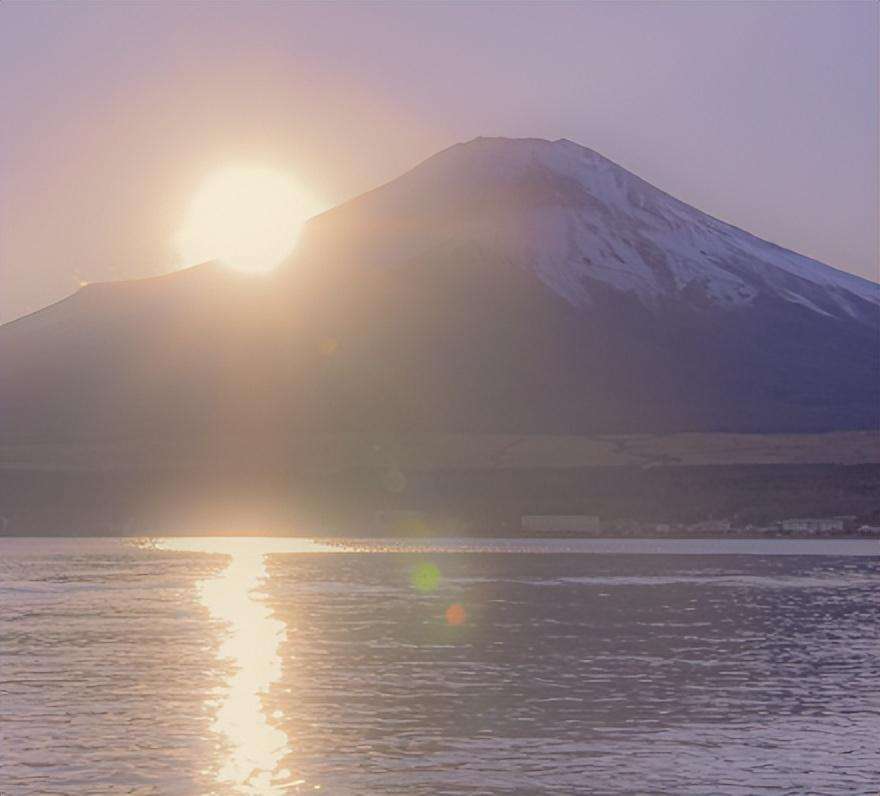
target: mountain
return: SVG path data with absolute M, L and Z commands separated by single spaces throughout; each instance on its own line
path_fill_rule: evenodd
M 597 434 L 689 431 L 802 432 L 876 428 L 880 422 L 880 286 L 766 242 L 684 204 L 603 157 L 570 141 L 479 139 L 442 151 L 398 179 L 318 216 L 308 224 L 295 254 L 270 277 L 247 277 L 212 263 L 151 280 L 90 285 L 56 305 L 0 328 L 0 432 L 5 440 L 164 439 L 212 450 L 224 436 L 257 440 L 260 450 L 283 448 L 301 431 L 350 431 Z
M 319 237 L 320 247 L 358 259 L 362 265 L 417 263 L 441 249 L 475 247 L 485 256 L 503 260 L 537 276 L 549 289 L 575 307 L 594 307 L 610 290 L 637 298 L 646 306 L 658 309 L 671 302 L 697 308 L 736 308 L 771 299 L 798 304 L 824 315 L 877 322 L 880 286 L 762 240 L 684 204 L 593 151 L 569 141 L 481 139 L 447 149 L 395 181 L 323 215 L 311 225 L 308 238 Z

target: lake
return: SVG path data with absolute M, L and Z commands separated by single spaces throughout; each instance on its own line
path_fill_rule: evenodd
M 0 794 L 151 794 L 191 796 L 211 794 L 633 794 L 878 793 L 880 783 L 880 542 L 863 540 L 470 540 L 321 542 L 278 538 L 168 538 L 160 539 L 0 539 Z

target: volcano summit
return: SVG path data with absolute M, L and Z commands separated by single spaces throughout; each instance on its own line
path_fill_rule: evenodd
M 698 431 L 749 432 L 810 432 L 877 428 L 880 405 L 880 286 L 771 244 L 686 205 L 589 149 L 570 142 L 481 138 L 440 152 L 403 176 L 309 221 L 295 255 L 267 278 L 249 279 L 212 264 L 150 280 L 90 285 L 64 301 L 0 328 L 0 365 L 4 373 L 1 431 L 7 439 L 150 437 L 203 440 L 227 433 L 277 437 L 278 432 L 417 432 L 599 434 Z

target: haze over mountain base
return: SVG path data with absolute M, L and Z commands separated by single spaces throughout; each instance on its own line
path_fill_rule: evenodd
M 265 450 L 243 455 L 240 445 L 194 457 L 166 444 L 108 448 L 71 445 L 48 448 L 11 447 L 0 450 L 0 493 L 4 494 L 2 534 L 98 535 L 179 534 L 295 534 L 349 536 L 520 535 L 523 515 L 588 515 L 600 517 L 598 532 L 609 535 L 654 527 L 725 519 L 736 529 L 769 525 L 791 517 L 848 515 L 869 521 L 880 505 L 880 444 L 872 433 L 852 432 L 817 435 L 698 435 L 591 437 L 452 435 L 324 435 L 289 438 L 286 457 L 265 461 Z

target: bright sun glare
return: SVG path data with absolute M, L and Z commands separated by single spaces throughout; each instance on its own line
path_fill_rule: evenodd
M 272 169 L 236 167 L 223 169 L 209 177 L 200 187 L 189 208 L 176 242 L 183 267 L 210 260 L 219 260 L 235 268 L 249 272 L 264 272 L 276 266 L 292 251 L 304 222 L 319 210 L 316 201 L 291 178 Z

